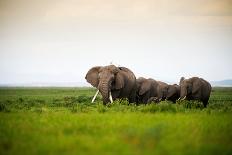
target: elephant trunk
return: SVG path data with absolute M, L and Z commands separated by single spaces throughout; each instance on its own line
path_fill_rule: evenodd
M 163 99 L 166 99 L 168 95 L 168 88 L 166 88 L 163 93 Z
M 101 94 L 103 98 L 103 104 L 107 104 L 110 100 L 110 95 L 111 95 L 110 91 L 111 91 L 110 87 L 111 83 L 110 80 L 102 80 L 104 81 L 100 82 L 98 88 L 101 93 Z
M 173 94 L 169 91 L 167 91 L 166 98 L 164 99 L 169 99 L 172 95 Z
M 182 86 L 180 90 L 180 99 L 185 99 L 187 95 L 187 88 L 183 86 Z

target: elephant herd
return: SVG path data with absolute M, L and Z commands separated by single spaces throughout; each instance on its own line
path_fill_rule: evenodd
M 114 99 L 123 98 L 127 98 L 130 103 L 137 103 L 135 104 L 156 102 L 157 103 L 164 100 L 168 100 L 174 103 L 178 100 L 197 100 L 203 102 L 204 106 L 207 106 L 211 91 L 211 87 L 210 83 L 203 79 L 198 77 L 193 77 L 186 80 L 183 76 L 180 80 L 179 85 L 176 84 L 170 85 L 164 82 L 160 81 L 150 78 L 147 79 L 142 77 L 136 78 L 133 72 L 129 69 L 125 67 L 117 67 L 114 65 L 107 66 L 99 66 L 93 67 L 86 73 L 85 79 L 93 86 L 97 88 L 97 91 L 92 101 L 93 103 L 99 91 L 102 94 L 103 104 L 112 103 Z

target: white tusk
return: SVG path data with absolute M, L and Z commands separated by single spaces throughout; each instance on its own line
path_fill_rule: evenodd
M 109 97 L 111 104 L 113 101 L 111 93 L 111 90 L 109 93 Z
M 186 98 L 186 96 L 183 96 L 185 97 L 181 99 L 181 97 L 179 97 L 177 101 L 181 100 L 185 100 Z
M 181 100 L 185 100 L 186 99 L 186 95 L 185 97 Z
M 97 96 L 99 92 L 99 91 L 98 89 L 91 102 L 92 103 L 93 103 Z

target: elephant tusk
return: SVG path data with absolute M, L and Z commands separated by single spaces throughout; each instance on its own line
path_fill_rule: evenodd
M 111 91 L 109 93 L 109 98 L 111 103 L 113 103 L 113 101 Z
M 186 95 L 185 97 L 181 100 L 185 100 L 186 99 Z
M 97 90 L 97 91 L 93 98 L 91 102 L 92 104 L 94 102 L 99 92 L 99 90 Z
M 186 99 L 186 96 L 183 96 L 185 97 L 181 99 L 181 97 L 179 97 L 177 101 L 184 100 Z

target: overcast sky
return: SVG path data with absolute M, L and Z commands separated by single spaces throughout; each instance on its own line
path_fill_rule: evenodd
M 210 81 L 228 79 L 232 79 L 232 0 L 116 0 L 4 0 L 0 0 L 0 84 L 15 83 L 86 82 L 84 78 L 87 71 L 92 67 L 98 65 L 107 65 L 111 62 L 130 68 L 136 76 L 151 77 L 155 79 L 173 82 L 178 82 L 181 76 L 189 77 L 194 76 L 200 76 Z

